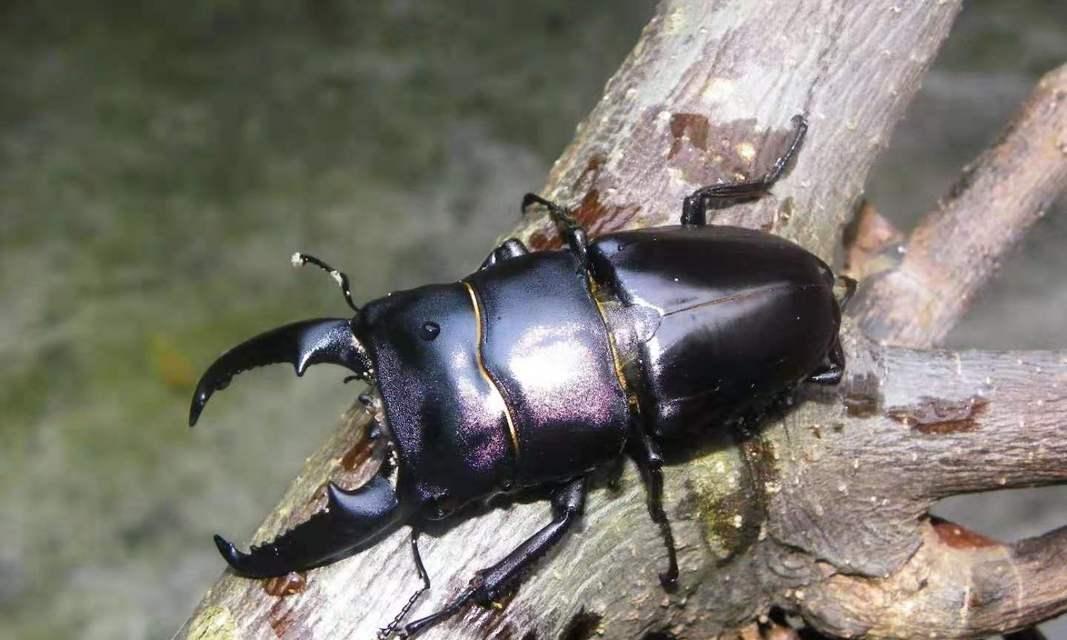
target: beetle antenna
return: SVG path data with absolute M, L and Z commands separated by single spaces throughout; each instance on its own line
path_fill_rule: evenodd
M 312 255 L 296 252 L 291 256 L 291 263 L 296 269 L 307 264 L 311 264 L 327 272 L 336 282 L 340 288 L 348 305 L 357 315 L 360 311 L 358 306 L 352 300 L 348 276 L 343 272 L 334 268 L 328 264 Z

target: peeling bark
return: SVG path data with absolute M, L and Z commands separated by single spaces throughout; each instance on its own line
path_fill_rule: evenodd
M 582 523 L 500 609 L 471 609 L 423 636 L 543 639 L 589 637 L 790 638 L 795 632 L 767 621 L 771 610 L 798 613 L 823 634 L 844 637 L 975 637 L 1018 629 L 1067 609 L 1063 530 L 1009 546 L 927 517 L 931 503 L 951 493 L 1067 481 L 1067 441 L 1060 416 L 1067 415 L 1067 353 L 930 352 L 888 347 L 863 337 L 849 324 L 846 331 L 847 380 L 837 388 L 802 388 L 793 406 L 742 429 L 720 431 L 669 453 L 664 493 L 679 545 L 680 589 L 667 595 L 656 577 L 667 561 L 657 528 L 648 518 L 641 484 L 633 468 L 595 478 Z M 959 10 L 958 2 L 841 3 L 825 1 L 719 3 L 667 0 L 549 175 L 543 194 L 569 205 L 593 234 L 675 221 L 683 195 L 703 184 L 762 173 L 788 138 L 790 116 L 807 113 L 812 130 L 790 175 L 762 200 L 721 211 L 714 222 L 746 225 L 782 234 L 831 260 L 869 169 Z M 177 637 L 374 637 L 419 585 L 403 530 L 351 559 L 270 584 L 223 574 Z M 480 510 L 424 537 L 423 555 L 434 586 L 413 614 L 436 611 L 478 570 L 496 561 L 549 519 L 547 503 L 516 501 Z M 314 455 L 255 537 L 267 539 L 318 509 L 328 477 L 352 488 L 369 476 L 382 456 L 363 439 L 370 417 L 361 407 L 348 412 L 338 432 Z M 515 232 L 535 250 L 559 246 L 557 231 L 541 218 L 529 220 Z M 895 299 L 868 297 L 863 321 L 894 312 Z

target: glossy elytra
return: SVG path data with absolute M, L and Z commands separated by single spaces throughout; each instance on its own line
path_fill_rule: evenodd
M 650 516 L 661 527 L 667 550 L 667 566 L 660 579 L 670 589 L 678 575 L 673 538 L 662 504 L 662 444 L 681 441 L 695 430 L 719 428 L 732 417 L 766 405 L 803 381 L 835 385 L 842 376 L 844 360 L 838 335 L 843 299 L 834 296 L 835 276 L 815 255 L 777 236 L 748 229 L 707 224 L 707 210 L 762 196 L 777 181 L 801 144 L 807 125 L 798 115 L 791 145 L 762 179 L 705 186 L 683 199 L 680 225 L 611 233 L 591 240 L 563 207 L 528 193 L 521 207 L 544 206 L 567 241 L 563 250 L 531 253 L 514 238 L 495 249 L 476 272 L 457 281 L 398 292 L 356 307 L 345 275 L 311 256 L 294 254 L 294 264 L 312 263 L 333 275 L 354 313 L 353 317 L 305 320 L 269 331 L 226 352 L 207 369 L 194 394 L 189 421 L 194 424 L 211 395 L 244 370 L 271 363 L 290 362 L 299 376 L 311 364 L 330 363 L 345 367 L 377 389 L 383 408 L 379 431 L 387 436 L 396 461 L 395 478 L 380 473 L 354 492 L 328 486 L 328 507 L 271 542 L 244 553 L 218 536 L 215 542 L 231 567 L 241 575 L 260 578 L 311 568 L 343 558 L 377 536 L 404 524 L 412 527 L 411 546 L 423 584 L 381 633 L 411 636 L 474 603 L 490 605 L 559 540 L 582 514 L 589 472 L 624 455 L 636 461 L 647 486 Z M 430 583 L 416 548 L 419 531 L 429 521 L 447 517 L 465 505 L 503 492 L 542 487 L 551 495 L 553 520 L 501 560 L 478 573 L 444 609 L 402 626 L 402 621 Z

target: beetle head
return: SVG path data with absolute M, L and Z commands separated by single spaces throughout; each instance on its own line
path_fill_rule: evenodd
M 240 574 L 252 577 L 281 575 L 331 562 L 358 550 L 409 517 L 407 510 L 401 507 L 392 483 L 380 473 L 355 491 L 346 491 L 330 483 L 327 490 L 327 504 L 325 508 L 269 543 L 251 549 L 251 553 L 240 552 L 229 542 L 216 535 L 215 542 L 227 562 Z M 297 254 L 292 258 L 295 265 L 310 263 L 327 270 L 338 283 L 356 314 L 355 318 L 324 318 L 301 321 L 265 332 L 225 352 L 203 374 L 194 393 L 190 409 L 189 425 L 195 424 L 209 399 L 216 391 L 226 388 L 234 376 L 249 369 L 274 363 L 290 363 L 299 377 L 313 364 L 328 363 L 343 366 L 360 379 L 370 379 L 371 365 L 365 350 L 352 331 L 360 310 L 351 302 L 347 277 L 312 257 Z

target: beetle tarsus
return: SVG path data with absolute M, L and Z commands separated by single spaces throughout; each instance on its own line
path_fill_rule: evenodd
M 858 284 L 856 280 L 848 276 L 840 275 L 834 280 L 842 289 L 840 296 L 836 297 L 840 309 L 844 311 L 853 297 L 857 289 Z
M 523 196 L 520 207 L 521 211 L 525 216 L 530 206 L 534 204 L 538 204 L 545 207 L 554 223 L 563 227 L 572 227 L 577 226 L 577 223 L 566 208 L 559 204 L 546 199 L 534 193 L 527 193 Z
M 287 531 L 269 543 L 252 547 L 248 553 L 240 552 L 233 544 L 218 536 L 214 536 L 216 545 L 226 561 L 237 573 L 248 577 L 263 578 L 284 575 L 292 571 L 302 571 L 339 559 L 353 552 L 399 522 L 402 514 L 395 494 L 388 480 L 376 474 L 368 483 L 350 493 L 331 483 L 327 487 L 328 502 L 327 507 L 309 517 L 306 521 Z
M 423 583 L 409 598 L 400 611 L 387 626 L 378 631 L 378 640 L 386 640 L 392 637 L 417 601 L 432 586 L 421 557 L 417 544 L 420 531 L 414 527 L 411 532 L 410 541 L 414 562 L 420 579 Z
M 587 489 L 585 476 L 573 479 L 558 490 L 552 497 L 553 520 L 519 546 L 494 566 L 477 572 L 475 577 L 459 596 L 441 610 L 405 626 L 401 637 L 410 638 L 430 627 L 456 614 L 472 601 L 486 607 L 498 598 L 539 559 L 560 540 L 582 513 Z
M 249 369 L 276 363 L 292 363 L 297 375 L 302 376 L 308 366 L 321 363 L 337 364 L 348 368 L 358 376 L 366 375 L 366 365 L 358 348 L 348 319 L 325 318 L 308 320 L 283 326 L 261 334 L 231 349 L 218 358 L 201 377 L 194 394 L 190 409 L 189 424 L 194 426 L 207 402 L 216 391 L 226 388 L 234 376 Z
M 777 159 L 768 172 L 762 177 L 756 180 L 717 184 L 703 187 L 695 191 L 683 200 L 683 210 L 680 223 L 685 226 L 705 226 L 707 222 L 707 211 L 736 203 L 737 201 L 755 199 L 765 194 L 781 177 L 788 165 L 799 149 L 806 133 L 808 125 L 803 115 L 798 114 L 793 117 L 794 135 L 785 153 Z

